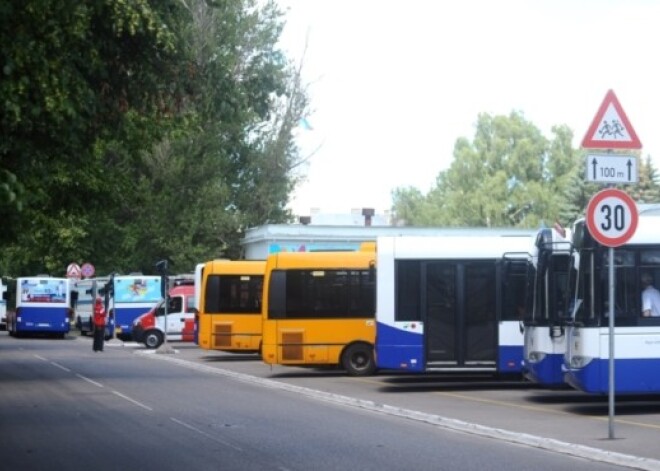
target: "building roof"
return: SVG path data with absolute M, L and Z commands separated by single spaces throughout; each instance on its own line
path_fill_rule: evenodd
M 364 241 L 373 240 L 379 236 L 402 236 L 407 235 L 426 236 L 449 235 L 465 236 L 490 234 L 495 235 L 529 235 L 536 232 L 536 229 L 496 228 L 456 228 L 422 227 L 370 226 L 357 226 L 353 225 L 341 226 L 323 226 L 295 224 L 291 225 L 283 224 L 269 224 L 248 229 L 242 241 L 242 246 L 262 242 L 287 240 L 292 242 L 299 241 L 314 242 L 338 241 L 342 240 L 353 241 Z

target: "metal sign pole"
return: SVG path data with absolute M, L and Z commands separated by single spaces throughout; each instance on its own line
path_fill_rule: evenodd
M 163 345 L 166 350 L 167 346 L 168 332 L 167 326 L 168 328 L 168 313 L 169 293 L 168 278 L 166 272 L 161 278 L 161 283 L 163 283 L 165 287 L 164 288 L 165 293 L 164 296 L 164 324 L 163 328 L 164 334 Z
M 168 329 L 167 323 L 168 319 L 169 288 L 168 267 L 168 262 L 166 259 L 160 261 L 155 264 L 156 268 L 161 275 L 161 294 L 164 300 L 163 305 L 164 316 L 163 323 L 164 323 L 163 330 L 163 341 L 160 347 L 155 351 L 159 353 L 174 353 L 173 349 L 169 347 L 167 339 Z
M 609 417 L 608 421 L 609 439 L 615 439 L 614 433 L 615 393 L 615 388 L 614 347 L 615 304 L 614 259 L 614 248 L 610 247 L 609 250 Z

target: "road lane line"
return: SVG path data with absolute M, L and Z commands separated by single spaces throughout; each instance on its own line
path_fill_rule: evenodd
M 291 392 L 324 401 L 430 424 L 442 429 L 495 439 L 569 455 L 593 461 L 609 463 L 614 465 L 646 471 L 660 471 L 660 461 L 562 441 L 498 428 L 490 427 L 446 417 L 350 397 L 293 385 L 223 369 L 199 364 L 167 355 L 142 355 L 146 358 L 172 362 L 187 368 L 235 379 L 239 381 Z
M 154 411 L 153 410 L 152 408 L 148 406 L 117 391 L 112 390 L 112 393 L 138 406 L 150 411 Z
M 149 411 L 153 411 L 152 408 L 128 396 L 117 391 L 110 391 L 117 396 L 134 404 Z M 75 373 L 75 376 L 100 388 L 104 388 L 103 384 L 102 384 L 91 379 L 78 373 Z M 50 363 L 50 364 L 67 372 L 72 372 L 71 370 L 55 362 L 49 360 L 39 355 L 33 355 L 42 360 Z
M 54 366 L 67 372 L 71 372 L 72 371 L 68 368 L 55 362 L 51 361 L 50 363 Z
M 175 418 L 171 417 L 170 419 L 174 422 L 188 429 L 198 433 L 211 440 L 217 442 L 221 444 L 239 451 L 243 451 L 243 449 L 230 443 L 220 439 L 194 426 Z
M 80 374 L 76 373 L 75 375 L 81 379 L 101 388 L 105 387 L 102 384 L 95 381 L 91 379 Z

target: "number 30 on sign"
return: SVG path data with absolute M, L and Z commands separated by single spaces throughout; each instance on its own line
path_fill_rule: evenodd
M 586 213 L 587 225 L 589 232 L 596 241 L 608 247 L 617 247 L 624 244 L 634 235 L 638 222 L 638 214 L 635 201 L 625 192 L 617 189 L 605 189 L 593 196 L 588 204 Z

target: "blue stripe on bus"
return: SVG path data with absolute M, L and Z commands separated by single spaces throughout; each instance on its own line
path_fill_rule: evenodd
M 531 362 L 524 360 L 523 368 L 525 377 L 531 381 L 546 387 L 556 387 L 565 385 L 564 378 L 564 374 L 562 370 L 562 365 L 564 361 L 564 357 L 563 353 L 547 353 L 543 360 L 536 362 Z
M 406 331 L 378 322 L 376 333 L 376 359 L 378 367 L 384 369 L 396 369 L 417 372 L 424 372 L 425 366 L 423 335 L 420 333 L 414 333 Z
M 649 359 L 616 359 L 614 363 L 615 373 L 615 394 L 633 394 L 656 393 L 660 390 L 660 376 L 658 372 L 660 368 L 660 359 L 656 358 Z M 589 393 L 607 394 L 609 390 L 609 359 L 595 359 L 583 368 L 570 370 L 565 376 L 565 381 L 577 389 Z
M 498 348 L 498 372 L 503 373 L 518 373 L 522 372 L 523 350 L 523 346 L 511 345 L 500 345 Z

